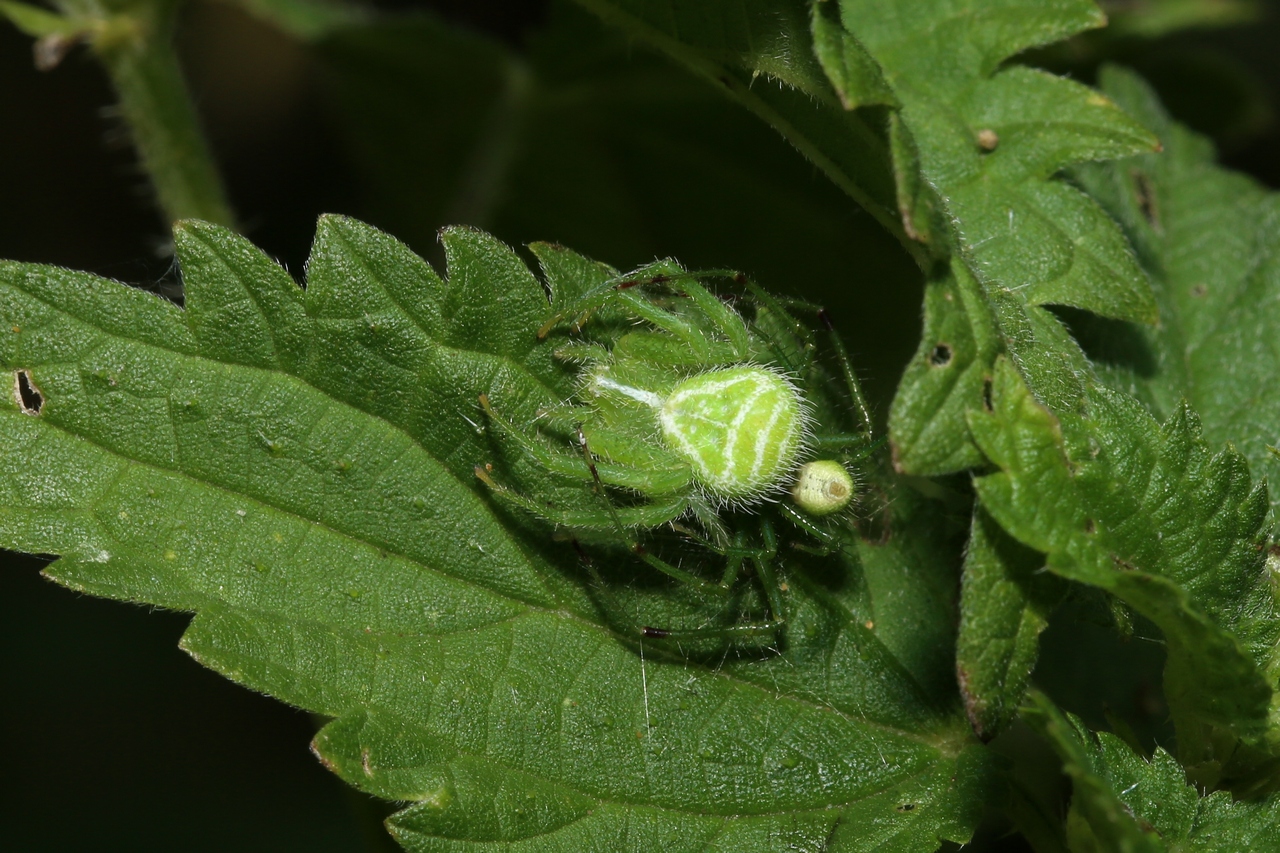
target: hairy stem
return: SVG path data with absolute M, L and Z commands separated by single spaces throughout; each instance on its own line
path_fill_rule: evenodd
M 69 0 L 61 4 L 67 13 L 99 21 L 89 35 L 90 43 L 110 76 L 118 94 L 120 112 L 130 130 L 141 161 L 152 182 L 160 208 L 168 222 L 192 217 L 235 228 L 235 219 L 203 134 L 177 59 L 172 40 L 177 0 L 143 0 L 122 5 Z

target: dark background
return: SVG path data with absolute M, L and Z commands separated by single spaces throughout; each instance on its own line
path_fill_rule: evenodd
M 0 553 L 0 751 L 10 767 L 0 806 L 0 846 L 7 850 L 391 850 L 378 825 L 384 808 L 347 789 L 306 751 L 317 721 L 200 668 L 176 647 L 188 617 L 81 596 L 42 580 L 40 559 Z M 690 264 L 744 267 L 772 288 L 823 298 L 841 318 L 881 415 L 918 336 L 919 281 L 899 250 L 788 146 L 740 109 L 695 95 L 645 112 L 646 104 L 586 108 L 571 121 L 590 158 L 536 151 L 508 189 L 513 200 L 479 223 L 512 243 L 551 238 L 624 268 L 669 253 Z M 193 91 L 246 234 L 300 277 L 318 213 L 345 212 L 386 228 L 434 260 L 433 230 L 447 223 L 448 205 L 433 196 L 432 145 L 422 148 L 421 206 L 406 205 L 379 189 L 380 167 L 413 161 L 414 150 L 370 152 L 358 129 L 366 119 L 342 92 L 351 80 L 373 72 L 358 43 L 306 48 L 226 5 L 195 3 L 184 16 L 180 44 Z M 29 39 L 0 23 L 0 258 L 68 266 L 177 294 L 165 229 L 112 108 L 111 87 L 86 51 L 76 50 L 52 73 L 33 70 Z M 1265 22 L 1231 30 L 1178 35 L 1159 44 L 1082 45 L 1036 59 L 1087 80 L 1103 54 L 1130 62 L 1150 77 L 1177 116 L 1215 137 L 1228 163 L 1280 187 L 1280 17 L 1274 3 Z M 1148 683 L 1161 661 L 1149 647 L 1114 649 L 1115 673 L 1075 672 L 1069 665 L 1081 633 L 1059 619 L 1044 639 L 1055 693 L 1099 696 L 1158 727 L 1161 708 Z M 550 14 L 543 3 L 450 1 L 429 4 L 447 19 L 489 34 L 505 49 L 554 52 L 537 36 Z M 397 115 L 412 140 L 414 91 L 406 89 Z M 681 187 L 718 180 L 719 191 L 690 196 Z M 575 195 L 557 197 L 550 177 L 576 185 Z M 1074 708 L 1101 726 L 1099 706 Z M 680 145 L 668 145 L 671 135 L 695 126 Z M 708 150 L 721 173 L 707 178 Z M 651 62 L 637 47 L 627 62 Z

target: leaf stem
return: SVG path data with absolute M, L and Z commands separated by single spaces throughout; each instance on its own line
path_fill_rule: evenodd
M 86 37 L 110 76 L 119 97 L 119 109 L 132 134 L 141 163 L 151 179 L 161 211 L 169 222 L 190 217 L 234 228 L 236 221 L 202 131 L 173 47 L 173 32 L 178 0 L 138 0 L 124 5 L 99 3 L 95 0 L 61 0 L 60 7 L 70 16 L 88 18 L 95 22 Z

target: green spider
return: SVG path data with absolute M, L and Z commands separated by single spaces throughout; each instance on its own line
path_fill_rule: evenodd
M 740 624 L 677 629 L 635 625 L 642 637 L 684 639 L 776 635 L 787 619 L 777 564 L 783 562 L 774 521 L 779 517 L 807 539 L 793 546 L 822 555 L 842 548 L 858 488 L 852 469 L 882 443 L 873 441 L 867 405 L 844 347 L 819 309 L 846 385 L 851 411 L 837 412 L 828 375 L 818 363 L 814 334 L 770 295 L 734 271 L 687 272 L 665 261 L 601 283 L 557 310 L 538 333 L 542 338 L 566 324 L 573 335 L 555 354 L 579 366 L 578 389 L 570 401 L 541 412 L 538 423 L 523 427 L 505 419 L 483 395 L 479 404 L 498 435 L 545 472 L 567 483 L 591 485 L 593 493 L 578 506 L 498 484 L 489 465 L 475 467 L 476 474 L 499 500 L 548 522 L 572 539 L 624 546 L 647 565 L 680 582 L 716 596 L 729 596 L 749 561 L 760 582 L 769 618 Z M 673 532 L 726 563 L 715 580 L 654 554 L 641 539 L 660 530 Z M 709 291 L 699 280 L 728 277 L 743 287 L 751 316 L 745 317 Z M 589 557 L 580 551 L 598 589 L 608 590 Z M 839 420 L 851 421 L 852 431 L 831 428 Z

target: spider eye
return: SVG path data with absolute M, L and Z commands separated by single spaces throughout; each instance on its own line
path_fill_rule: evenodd
M 797 473 L 796 481 L 792 489 L 792 496 L 799 508 L 812 515 L 819 516 L 830 514 L 845 508 L 852 500 L 855 490 L 855 485 L 852 477 L 842 464 L 833 460 L 816 460 L 804 464 Z
M 777 373 L 761 367 L 747 366 L 708 371 L 686 379 L 675 387 L 662 406 L 659 417 L 665 443 L 687 459 L 703 487 L 713 495 L 733 501 L 754 499 L 783 482 L 794 466 L 804 436 L 805 416 L 798 391 Z

